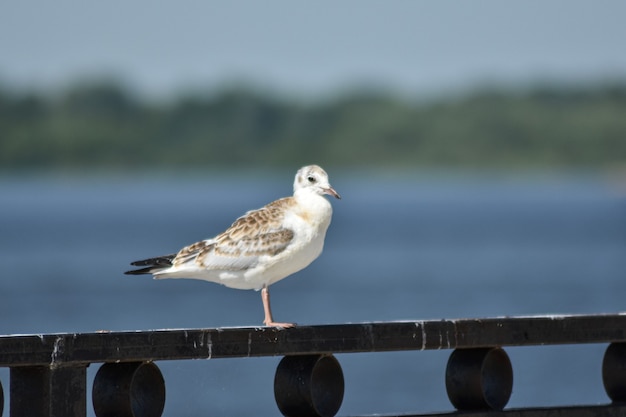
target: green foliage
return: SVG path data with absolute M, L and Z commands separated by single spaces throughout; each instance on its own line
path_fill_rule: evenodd
M 195 168 L 250 165 L 259 166 L 294 165 L 316 162 L 326 165 L 417 167 L 585 167 L 602 168 L 626 165 L 626 85 L 580 88 L 541 87 L 525 92 L 483 90 L 463 97 L 440 99 L 418 104 L 398 98 L 374 93 L 344 96 L 331 101 L 306 105 L 243 89 L 234 89 L 210 95 L 186 95 L 173 102 L 157 104 L 139 100 L 116 84 L 104 83 L 75 86 L 59 96 L 11 93 L 0 89 L 0 166 L 4 171 L 18 169 L 129 169 L 190 167 Z

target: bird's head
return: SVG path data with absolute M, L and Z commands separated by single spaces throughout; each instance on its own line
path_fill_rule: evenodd
M 333 189 L 329 183 L 328 175 L 319 165 L 309 165 L 299 169 L 295 177 L 294 184 L 294 194 L 299 190 L 305 189 L 310 190 L 320 195 L 330 195 L 338 199 L 341 199 L 340 195 Z

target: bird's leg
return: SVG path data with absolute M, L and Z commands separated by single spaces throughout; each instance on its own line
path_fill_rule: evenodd
M 295 326 L 295 323 L 284 323 L 274 322 L 272 315 L 270 303 L 270 296 L 268 287 L 264 286 L 261 291 L 261 293 L 263 304 L 265 316 L 263 323 L 267 326 L 271 327 L 290 328 Z

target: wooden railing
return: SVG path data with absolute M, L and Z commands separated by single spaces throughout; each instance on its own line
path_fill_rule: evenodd
M 341 353 L 444 349 L 452 350 L 445 372 L 446 390 L 452 405 L 464 416 L 598 416 L 626 416 L 626 314 L 511 317 L 475 319 L 413 321 L 307 326 L 286 329 L 268 328 L 235 328 L 191 329 L 0 336 L 0 367 L 10 367 L 10 388 L 9 401 L 11 417 L 60 416 L 82 417 L 87 414 L 86 369 L 91 363 L 102 363 L 93 382 L 92 401 L 96 416 L 161 416 L 165 402 L 165 383 L 155 361 L 270 356 L 283 356 L 274 378 L 275 401 L 284 416 L 335 416 L 343 401 L 344 383 L 342 370 L 334 354 Z M 513 368 L 503 347 L 526 345 L 608 343 L 608 348 L 601 362 L 604 387 L 612 403 L 586 406 L 518 409 L 505 409 L 513 387 Z M 0 384 L 0 414 L 3 409 L 3 392 Z

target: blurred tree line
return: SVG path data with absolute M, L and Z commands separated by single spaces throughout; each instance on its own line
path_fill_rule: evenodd
M 116 83 L 93 83 L 76 85 L 59 94 L 12 92 L 0 86 L 0 166 L 3 171 L 23 169 L 51 170 L 58 169 L 125 169 L 235 166 L 249 164 L 260 166 L 293 165 L 316 162 L 326 165 L 417 167 L 565 167 L 572 168 L 626 166 L 626 85 L 618 84 L 599 87 L 538 87 L 527 91 L 482 89 L 459 97 L 442 98 L 419 102 L 375 92 L 347 95 L 315 103 L 304 103 L 246 89 L 232 89 L 205 95 L 184 95 L 170 101 L 158 103 L 141 100 Z

